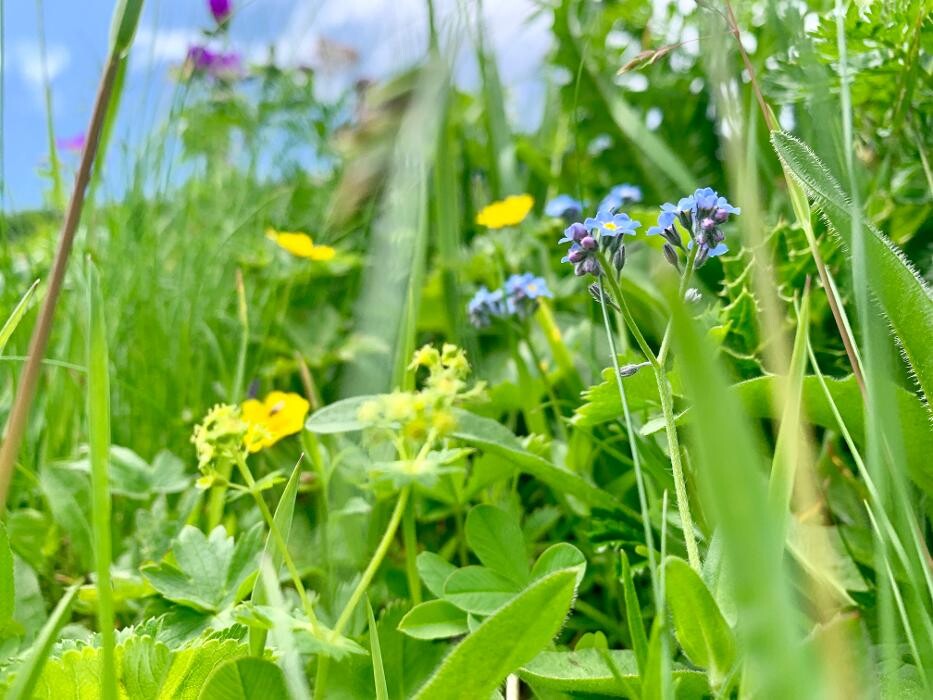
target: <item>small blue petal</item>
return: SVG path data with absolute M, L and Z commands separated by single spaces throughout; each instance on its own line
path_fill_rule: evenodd
M 728 252 L 728 247 L 724 243 L 720 243 L 714 247 L 710 249 L 709 253 L 709 257 L 716 257 Z

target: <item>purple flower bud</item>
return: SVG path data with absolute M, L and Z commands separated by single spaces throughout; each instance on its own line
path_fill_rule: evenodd
M 586 258 L 586 252 L 582 248 L 578 248 L 569 252 L 567 257 L 571 263 L 578 263 L 582 261 Z
M 597 243 L 596 239 L 591 236 L 587 235 L 579 241 L 580 245 L 585 249 L 591 251 L 597 249 Z
M 218 24 L 223 24 L 230 16 L 232 12 L 232 0 L 209 0 L 209 8 L 212 15 Z
M 715 227 L 716 223 L 712 218 L 706 217 L 700 221 L 700 225 L 703 230 L 709 231 Z
M 587 274 L 586 270 L 584 269 L 585 261 L 578 262 L 574 266 L 574 274 L 579 277 Z
M 566 235 L 576 242 L 581 242 L 584 238 L 588 236 L 588 232 L 586 228 L 582 223 L 577 222 L 573 224 L 566 230 L 565 235 Z
M 717 223 L 724 223 L 728 219 L 729 213 L 726 209 L 720 208 L 714 212 L 714 217 Z
M 591 274 L 595 276 L 599 276 L 602 273 L 598 262 L 595 258 L 589 257 L 580 263 L 580 266 L 583 270 L 584 274 Z

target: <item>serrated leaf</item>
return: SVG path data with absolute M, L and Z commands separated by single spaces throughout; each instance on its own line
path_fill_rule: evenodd
M 420 700 L 471 700 L 488 697 L 507 675 L 532 659 L 559 631 L 570 608 L 575 590 L 576 571 L 569 570 L 556 572 L 534 583 L 482 623 L 451 652 L 416 695 Z
M 272 662 L 261 658 L 245 657 L 224 662 L 211 673 L 198 696 L 198 700 L 253 700 L 259 698 L 288 698 L 289 694 L 282 671 Z
M 506 512 L 492 505 L 482 504 L 471 509 L 467 517 L 465 527 L 465 537 L 470 548 L 485 566 L 520 586 L 528 582 L 529 572 L 526 549 L 523 534 L 517 522 Z
M 446 600 L 435 600 L 422 603 L 412 608 L 402 619 L 398 626 L 398 630 L 413 638 L 426 640 L 446 638 L 464 635 L 468 632 L 467 613 Z

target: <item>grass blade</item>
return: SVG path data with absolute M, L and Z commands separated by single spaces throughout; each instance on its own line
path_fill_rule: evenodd
M 92 521 L 97 589 L 98 593 L 97 617 L 101 643 L 101 696 L 106 700 L 115 700 L 117 693 L 115 658 L 114 604 L 110 570 L 112 561 L 111 502 L 109 479 L 109 456 L 111 436 L 110 417 L 109 358 L 103 302 L 95 266 L 91 262 L 88 266 L 89 308 L 89 326 L 87 356 L 88 378 L 88 424 L 92 490 Z
M 38 278 L 33 283 L 17 304 L 9 316 L 0 330 L 0 353 L 2 353 L 7 343 L 29 308 L 29 304 L 39 284 Z
M 15 678 L 6 695 L 7 700 L 26 700 L 31 697 L 36 684 L 40 676 L 49 653 L 56 639 L 59 630 L 64 624 L 82 583 L 78 581 L 67 589 L 41 630 L 23 664 L 17 669 Z
M 376 694 L 376 700 L 388 700 L 389 697 L 378 632 L 372 606 L 367 597 L 367 610 L 369 629 L 371 655 L 373 664 L 374 678 Z

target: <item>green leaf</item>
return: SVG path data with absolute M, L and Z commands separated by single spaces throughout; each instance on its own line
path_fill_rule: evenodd
M 911 370 L 928 405 L 933 397 L 933 346 L 929 341 L 933 334 L 933 298 L 929 289 L 900 251 L 891 241 L 867 221 L 862 221 L 862 228 L 869 233 L 865 237 L 865 254 L 872 270 L 871 291 L 892 327 L 905 359 Z M 782 132 L 772 132 L 771 141 L 777 153 L 789 172 L 803 187 L 819 208 L 842 245 L 849 251 L 852 247 L 851 237 L 853 228 L 851 207 L 848 197 L 826 167 L 806 145 L 792 136 Z
M 388 700 L 389 697 L 385 672 L 382 656 L 378 631 L 371 603 L 367 597 L 367 605 L 368 627 L 370 639 L 370 653 L 372 658 L 376 696 L 376 700 Z
M 76 464 L 50 464 L 43 467 L 39 475 L 40 486 L 49 506 L 49 511 L 63 532 L 70 541 L 72 550 L 79 560 L 83 570 L 91 570 L 93 566 L 93 545 L 91 523 L 91 489 L 89 475 Z
M 444 598 L 463 610 L 475 614 L 484 615 L 492 613 L 510 600 L 520 589 L 510 580 L 490 569 L 478 566 L 468 566 L 457 570 L 450 575 L 445 583 Z
M 575 590 L 576 570 L 556 572 L 534 583 L 486 620 L 448 655 L 433 675 L 415 696 L 423 700 L 474 699 L 487 698 L 506 676 L 529 661 L 550 642 L 560 629 L 571 606 Z
M 627 553 L 622 549 L 620 553 L 621 569 L 621 580 L 623 587 L 626 620 L 630 635 L 640 674 L 644 674 L 646 669 L 648 650 L 648 642 L 640 606 L 634 584 L 633 576 Z
M 588 427 L 619 419 L 622 414 L 622 405 L 612 366 L 601 371 L 602 382 L 585 389 L 582 393 L 583 402 L 574 412 L 572 423 L 582 427 Z M 625 379 L 625 395 L 631 411 L 637 411 L 659 407 L 660 403 L 656 381 L 650 368 L 644 368 L 635 374 Z M 642 362 L 644 358 L 629 352 L 619 356 L 620 365 Z
M 335 434 L 358 431 L 364 428 L 365 424 L 358 420 L 357 415 L 360 407 L 368 401 L 379 399 L 379 395 L 371 395 L 367 396 L 357 396 L 337 401 L 321 408 L 309 416 L 305 424 L 305 429 L 315 434 Z
M 39 679 L 48 656 L 60 628 L 64 625 L 80 586 L 79 581 L 67 589 L 43 627 L 34 643 L 26 656 L 24 661 L 17 669 L 15 678 L 5 697 L 9 700 L 25 700 L 33 697 L 33 691 Z
M 14 561 L 5 524 L 0 521 L 0 641 L 11 635 L 14 627 L 15 593 Z
M 398 626 L 400 631 L 414 638 L 427 640 L 453 637 L 466 634 L 468 630 L 467 613 L 446 600 L 433 600 L 415 606 L 404 616 Z
M 10 315 L 0 329 L 0 353 L 2 353 L 9 339 L 24 316 L 29 307 L 29 303 L 39 284 L 38 278 L 33 283 L 14 308 Z
M 140 572 L 165 598 L 203 612 L 217 612 L 241 599 L 249 589 L 244 590 L 257 570 L 257 562 L 261 541 L 261 522 L 242 534 L 236 544 L 221 525 L 215 528 L 209 537 L 196 528 L 186 524 L 173 544 L 174 564 L 168 561 L 142 567 Z
M 553 572 L 564 569 L 577 569 L 577 586 L 581 583 L 586 570 L 586 560 L 584 554 L 576 547 L 566 542 L 559 542 L 547 548 L 536 561 L 531 572 L 531 579 L 539 579 Z
M 731 629 L 723 617 L 715 601 L 701 578 L 685 560 L 670 556 L 664 563 L 666 582 L 666 600 L 671 611 L 676 636 L 687 657 L 696 665 L 709 670 L 711 684 L 714 689 L 718 688 L 736 660 L 736 643 Z
M 607 652 L 594 648 L 571 651 L 544 651 L 520 670 L 518 675 L 533 688 L 558 693 L 573 693 L 635 698 L 640 697 L 641 685 L 637 662 L 634 652 L 630 650 L 612 650 L 608 652 L 621 675 L 620 680 L 614 676 L 605 656 Z M 679 685 L 679 696 L 693 698 L 702 697 L 709 689 L 702 673 L 676 668 L 673 672 L 674 683 Z
M 610 494 L 587 481 L 577 474 L 563 467 L 558 466 L 524 449 L 516 436 L 508 429 L 496 421 L 476 415 L 464 410 L 455 410 L 457 425 L 454 436 L 466 442 L 514 463 L 517 468 L 546 484 L 558 493 L 573 496 L 589 505 L 622 511 L 630 517 L 637 519 L 637 514 Z
M 300 460 L 295 466 L 276 507 L 273 520 L 285 539 L 287 545 L 291 529 L 295 503 L 297 495 L 301 472 Z M 276 543 L 270 531 L 266 537 L 263 553 L 263 558 L 269 561 L 272 571 L 278 573 L 285 557 Z M 261 655 L 265 645 L 267 631 L 258 627 L 250 629 L 250 640 L 251 652 L 255 655 Z M 265 587 L 258 576 L 254 583 L 250 601 L 258 606 L 266 603 Z
M 907 472 L 911 479 L 928 494 L 933 493 L 933 471 L 928 468 L 929 455 L 933 453 L 933 431 L 929 431 L 929 420 L 927 410 L 915 394 L 900 387 L 894 387 L 901 429 L 903 433 Z M 842 379 L 825 378 L 829 392 L 854 440 L 863 450 L 866 444 L 863 397 L 852 375 Z M 729 391 L 740 400 L 743 413 L 753 418 L 778 418 L 772 397 L 780 378 L 764 376 L 737 383 Z M 814 425 L 834 429 L 838 427 L 835 417 L 817 376 L 809 375 L 803 379 L 802 402 L 806 418 Z M 676 418 L 679 425 L 693 421 L 693 411 L 689 409 Z
M 218 666 L 208 678 L 198 697 L 199 700 L 253 700 L 257 698 L 285 698 L 289 696 L 282 671 L 272 662 L 261 658 L 246 657 L 228 661 Z
M 154 494 L 167 493 L 178 493 L 190 487 L 191 479 L 186 473 L 184 462 L 168 450 L 163 450 L 156 455 L 151 465 L 146 463 L 139 455 L 127 448 L 115 445 L 110 448 L 110 462 L 111 485 L 113 493 L 139 500 L 149 500 Z
M 444 586 L 447 579 L 458 568 L 442 557 L 432 552 L 420 552 L 416 560 L 417 570 L 426 587 L 438 598 L 444 598 Z
M 520 587 L 528 581 L 529 571 L 524 537 L 518 523 L 506 512 L 492 505 L 483 504 L 475 507 L 468 514 L 465 526 L 465 534 L 468 545 L 486 567 L 509 579 Z

